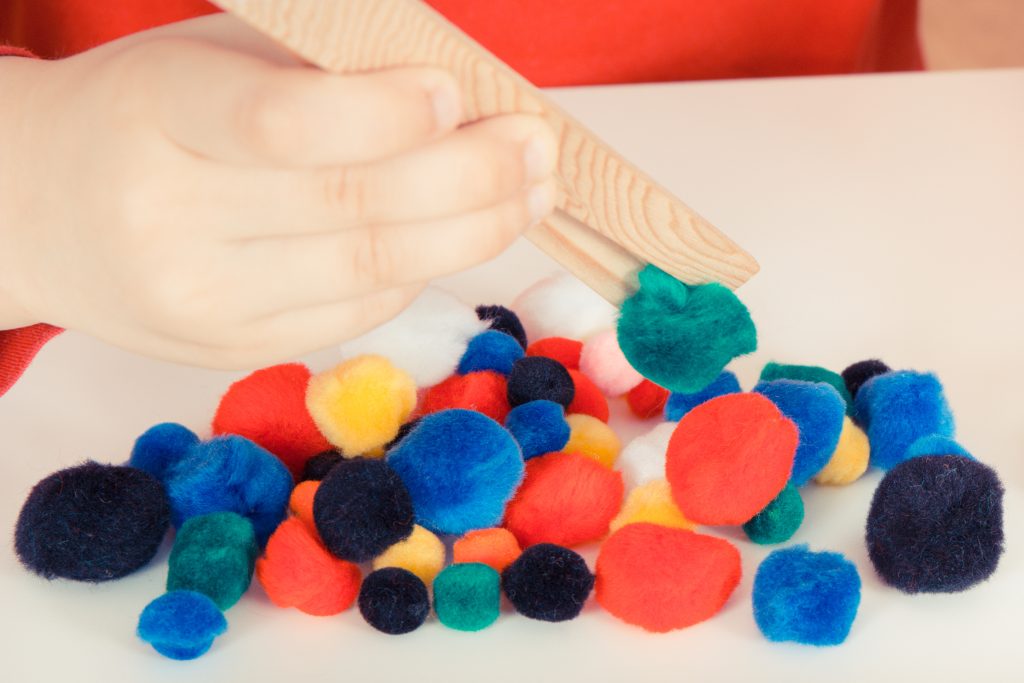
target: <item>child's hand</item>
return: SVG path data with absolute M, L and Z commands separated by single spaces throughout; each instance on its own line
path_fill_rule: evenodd
M 427 280 L 480 263 L 498 254 L 526 227 L 552 210 L 556 140 L 540 118 L 525 115 L 501 116 L 456 129 L 461 99 L 454 80 L 443 71 L 415 67 L 342 77 L 302 66 L 227 15 L 200 19 L 133 36 L 60 62 L 0 59 L 0 261 L 0 304 L 6 305 L 8 323 L 45 322 L 80 330 L 128 349 L 164 359 L 223 368 L 241 368 L 274 362 L 354 336 L 392 317 L 415 296 Z

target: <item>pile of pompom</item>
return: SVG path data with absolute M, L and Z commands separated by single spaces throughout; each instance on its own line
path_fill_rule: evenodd
M 219 404 L 208 440 L 175 423 L 158 424 L 138 438 L 127 465 L 83 464 L 51 475 L 34 487 L 18 519 L 15 550 L 27 568 L 47 578 L 101 581 L 122 577 L 151 561 L 170 525 L 176 529 L 165 592 L 142 610 L 137 635 L 175 660 L 199 657 L 228 626 L 223 613 L 245 594 L 254 575 L 272 603 L 318 616 L 336 615 L 355 605 L 367 624 L 389 635 L 414 631 L 433 613 L 447 627 L 470 632 L 486 628 L 500 616 L 503 595 L 525 617 L 554 622 L 575 619 L 593 591 L 599 606 L 623 621 L 657 633 L 684 628 L 716 615 L 741 580 L 740 552 L 732 542 L 695 529 L 737 524 L 758 545 L 789 541 L 803 522 L 802 486 L 850 484 L 872 465 L 887 471 L 871 503 L 866 536 L 870 558 L 882 580 L 907 593 L 961 591 L 992 575 L 1002 551 L 1002 489 L 997 476 L 954 441 L 953 420 L 939 381 L 931 374 L 892 370 L 879 361 L 856 362 L 840 374 L 815 366 L 767 364 L 753 390 L 745 393 L 725 364 L 757 346 L 750 315 L 730 291 L 717 285 L 687 286 L 650 267 L 640 275 L 641 289 L 618 312 L 566 275 L 543 281 L 523 293 L 512 307 L 468 307 L 440 290 L 429 290 L 396 320 L 342 347 L 343 363 L 317 375 L 299 363 L 261 369 L 230 386 Z M 768 639 L 830 646 L 846 640 L 861 600 L 856 566 L 841 555 L 795 546 L 770 553 L 757 570 L 752 598 L 755 621 Z M 609 400 L 622 398 L 638 418 L 662 421 L 624 447 L 609 424 Z M 600 542 L 594 571 L 574 547 Z

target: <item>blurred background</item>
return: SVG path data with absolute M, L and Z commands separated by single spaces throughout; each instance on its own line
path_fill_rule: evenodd
M 923 46 L 928 69 L 948 69 L 985 68 L 1024 66 L 1024 0 L 921 0 L 921 13 L 920 22 Z

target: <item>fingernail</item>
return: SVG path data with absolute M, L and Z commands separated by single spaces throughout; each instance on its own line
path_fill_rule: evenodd
M 527 207 L 533 222 L 538 222 L 550 214 L 554 207 L 554 193 L 551 184 L 545 183 L 534 187 L 530 189 L 527 195 Z
M 438 130 L 446 130 L 456 127 L 461 117 L 461 107 L 458 93 L 449 87 L 443 86 L 434 90 L 431 97 L 434 110 L 435 119 Z
M 553 170 L 556 151 L 552 143 L 552 136 L 540 133 L 534 133 L 529 139 L 524 150 L 524 160 L 527 178 L 529 180 L 539 180 L 547 177 Z

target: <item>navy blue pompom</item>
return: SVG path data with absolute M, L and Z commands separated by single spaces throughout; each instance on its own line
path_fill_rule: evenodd
M 342 461 L 343 457 L 337 450 L 332 449 L 320 453 L 307 460 L 304 465 L 302 475 L 300 481 L 321 481 L 333 467 Z
M 194 447 L 186 458 L 169 468 L 165 480 L 174 526 L 179 527 L 189 518 L 216 512 L 234 512 L 249 519 L 262 546 L 285 516 L 293 482 L 291 474 L 282 462 L 268 451 L 246 438 L 232 435 L 218 437 Z
M 505 427 L 518 442 L 524 459 L 528 459 L 549 453 L 560 451 L 569 441 L 571 429 L 565 418 L 563 406 L 551 401 L 539 400 L 522 404 L 512 409 L 508 414 L 505 421 Z
M 667 399 L 664 410 L 665 421 L 679 421 L 688 412 L 699 405 L 713 398 L 723 395 L 741 392 L 740 385 L 735 375 L 729 371 L 723 371 L 717 378 L 703 389 L 694 393 L 686 393 L 672 392 Z
M 887 471 L 907 458 L 908 448 L 921 437 L 928 436 L 954 437 L 954 420 L 939 379 L 934 374 L 909 371 L 899 371 L 876 376 L 861 387 L 855 399 L 855 416 L 866 432 L 870 443 L 870 464 Z
M 891 368 L 881 360 L 875 359 L 871 359 L 854 363 L 844 369 L 841 375 L 851 396 L 855 399 L 860 388 L 868 381 L 876 376 L 891 372 Z
M 118 579 L 142 567 L 153 558 L 169 526 L 170 508 L 163 485 L 151 475 L 138 468 L 88 462 L 51 474 L 36 484 L 23 505 L 16 524 L 15 551 L 26 568 L 48 579 L 59 578 L 96 582 Z
M 461 358 L 457 370 L 458 375 L 481 371 L 493 371 L 505 375 L 510 373 L 515 362 L 525 355 L 524 349 L 516 339 L 505 333 L 494 330 L 487 330 L 473 337 L 469 342 L 466 349 Z
M 417 523 L 436 533 L 461 534 L 469 530 L 494 526 L 502 521 L 507 503 L 523 478 L 524 462 L 519 446 L 508 431 L 495 421 L 478 412 L 451 408 L 424 416 L 413 431 L 387 454 L 387 461 L 404 483 L 413 502 Z
M 177 423 L 161 423 L 150 428 L 137 439 L 132 450 L 128 464 L 149 473 L 160 480 L 164 479 L 169 469 L 188 456 L 192 448 L 198 445 L 200 441 L 199 437 L 189 429 Z
M 500 305 L 481 306 L 475 308 L 478 319 L 489 323 L 489 328 L 506 334 L 514 338 L 525 351 L 527 345 L 527 337 L 524 327 L 519 318 L 512 310 Z
M 795 486 L 803 486 L 828 463 L 838 444 L 846 411 L 846 403 L 835 388 L 825 383 L 790 380 L 777 380 L 769 382 L 761 382 L 753 389 L 772 401 L 786 417 L 793 421 L 799 430 L 799 444 L 795 455 L 790 481 Z
M 502 572 L 502 588 L 518 612 L 530 618 L 544 621 L 557 622 L 570 620 L 578 616 L 594 585 L 594 577 L 581 556 L 573 551 L 555 544 L 541 543 L 529 547 L 511 564 Z
M 538 400 L 550 400 L 567 408 L 572 402 L 575 394 L 575 385 L 571 376 L 564 366 L 555 360 L 540 356 L 528 356 L 516 361 L 508 378 L 507 389 L 508 400 L 511 407 Z
M 202 593 L 186 590 L 175 590 L 167 593 L 154 600 L 146 606 L 140 616 L 136 634 L 161 654 L 174 660 L 193 660 L 209 650 L 215 638 L 227 630 L 226 619 L 213 601 Z
M 963 591 L 988 578 L 996 569 L 1003 550 L 1003 487 L 995 471 L 982 463 L 962 456 L 940 455 L 918 457 L 905 461 L 888 472 L 875 491 L 869 512 L 866 529 L 866 540 L 869 556 L 878 574 L 886 583 L 906 593 L 935 592 L 949 593 Z
M 364 580 L 360 588 L 358 599 L 358 605 L 360 612 L 367 623 L 381 632 L 392 635 L 401 635 L 415 630 L 425 622 L 430 610 L 430 601 L 427 589 L 422 580 L 407 570 L 396 567 L 386 567 L 371 572 Z
M 861 581 L 855 565 L 839 553 L 809 551 L 805 545 L 773 551 L 760 565 L 755 576 L 753 590 L 753 607 L 755 620 L 759 628 L 768 640 L 778 642 L 790 641 L 817 646 L 838 645 L 846 639 L 855 618 L 860 601 Z
M 372 559 L 393 544 L 406 538 L 411 534 L 414 524 L 413 504 L 408 491 L 396 472 L 382 460 L 350 459 L 337 464 L 321 482 L 314 496 L 313 509 L 314 522 L 325 546 L 336 556 L 352 562 L 364 562 Z

